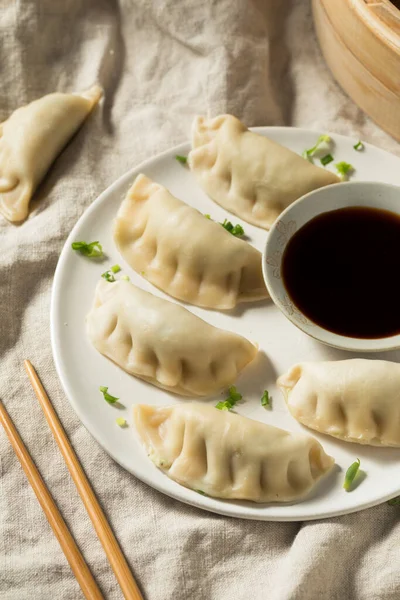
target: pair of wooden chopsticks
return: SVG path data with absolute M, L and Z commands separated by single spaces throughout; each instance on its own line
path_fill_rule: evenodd
M 102 545 L 126 600 L 143 600 L 142 596 L 116 539 L 62 426 L 33 366 L 27 359 L 24 364 L 34 390 L 52 432 Z M 47 487 L 15 427 L 3 404 L 0 401 L 0 421 L 4 428 L 14 450 L 69 563 L 85 597 L 92 600 L 102 600 L 103 596 L 72 536 Z

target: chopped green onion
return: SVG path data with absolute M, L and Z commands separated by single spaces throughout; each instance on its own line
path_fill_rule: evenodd
M 360 141 L 358 141 L 353 147 L 354 149 L 358 151 L 362 151 L 364 148 L 364 144 Z
M 225 218 L 224 222 L 220 222 L 220 226 L 221 224 L 228 232 L 237 237 L 242 237 L 245 233 L 243 227 L 239 224 L 233 225 L 229 220 Z M 210 220 L 213 220 L 209 214 L 204 214 L 205 217 Z
M 242 398 L 242 394 L 240 394 L 237 390 L 235 386 L 231 386 L 228 391 L 229 393 L 229 397 L 236 402 L 240 401 Z
M 145 274 L 145 271 L 141 271 L 140 275 L 141 274 L 144 278 Z
M 243 227 L 239 224 L 233 225 L 229 220 L 225 219 L 223 223 L 220 224 L 228 231 L 228 232 L 237 237 L 243 236 L 245 232 L 244 231 Z
M 216 408 L 219 410 L 226 411 L 231 409 L 233 405 L 228 401 L 220 401 L 216 404 Z
M 119 427 L 123 428 L 127 426 L 127 422 L 126 419 L 122 418 L 123 417 L 119 417 L 116 419 L 116 423 Z
M 352 484 L 359 470 L 360 464 L 360 459 L 357 459 L 347 470 L 345 476 L 343 487 L 346 491 L 350 491 L 351 487 Z
M 236 403 L 242 400 L 242 396 L 237 390 L 235 386 L 231 386 L 228 391 L 229 395 L 227 399 L 225 401 L 221 401 L 217 403 L 216 408 L 220 410 L 230 410 L 234 407 Z
M 128 275 L 122 275 L 121 278 L 121 280 L 128 281 L 130 281 L 130 279 Z
M 261 405 L 264 406 L 270 406 L 270 401 L 269 392 L 266 390 L 265 390 L 261 398 Z
M 73 242 L 71 245 L 72 249 L 90 258 L 95 257 L 99 257 L 103 256 L 103 252 L 102 247 L 98 240 L 90 243 L 82 242 Z
M 312 162 L 313 157 L 323 143 L 330 144 L 331 140 L 330 136 L 324 134 L 318 137 L 316 144 L 312 147 L 312 148 L 304 150 L 302 154 L 303 158 L 304 158 L 310 162 Z
M 243 227 L 239 224 L 236 224 L 231 232 L 233 236 L 240 237 L 244 235 L 244 231 Z
M 393 498 L 387 502 L 391 506 L 400 506 L 400 496 Z
M 100 276 L 109 282 L 115 282 L 115 279 L 114 274 L 118 273 L 121 269 L 120 265 L 116 264 L 117 265 L 114 265 Z
M 109 270 L 105 272 L 100 276 L 103 278 L 107 281 L 110 282 L 115 282 L 115 278 L 113 274 Z
M 180 155 L 176 155 L 175 157 L 177 161 L 184 165 L 187 164 L 187 157 L 185 156 Z
M 343 180 L 347 180 L 348 175 L 352 173 L 354 169 L 352 165 L 343 161 L 342 162 L 336 163 L 335 166 L 337 170 L 339 177 Z
M 200 494 L 204 496 L 208 496 L 207 495 L 204 491 L 197 489 L 193 491 L 198 492 L 196 493 Z
M 320 159 L 321 164 L 324 166 L 328 164 L 334 160 L 333 156 L 330 154 L 328 154 L 326 155 Z
M 105 400 L 110 404 L 114 404 L 120 399 L 109 394 L 108 393 L 108 387 L 102 386 L 100 386 L 99 390 L 103 395 Z

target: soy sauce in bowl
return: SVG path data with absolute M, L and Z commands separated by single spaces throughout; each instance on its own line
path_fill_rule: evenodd
M 358 206 L 351 206 L 320 214 L 309 221 L 294 234 L 286 246 L 282 259 L 281 272 L 284 285 L 292 301 L 305 316 L 321 327 L 336 334 L 355 338 L 376 339 L 400 334 L 400 215 L 382 209 Z

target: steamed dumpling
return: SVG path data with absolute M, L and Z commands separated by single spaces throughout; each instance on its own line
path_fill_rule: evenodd
M 298 500 L 308 493 L 319 479 L 333 467 L 334 460 L 326 454 L 317 440 L 304 434 L 294 434 L 227 411 L 220 411 L 211 406 L 196 403 L 166 407 L 140 405 L 134 406 L 134 422 L 139 435 L 151 460 L 172 479 L 180 484 L 208 495 L 220 498 L 250 500 L 256 502 L 281 502 Z
M 306 426 L 315 430 L 349 442 L 379 446 L 400 446 L 400 364 L 381 360 L 352 359 L 334 362 L 307 362 L 296 364 L 285 374 L 278 379 L 278 385 L 283 391 L 287 405 L 293 417 Z
M 0 125 L 0 212 L 10 221 L 21 221 L 27 217 L 29 202 L 36 188 L 59 153 L 81 125 L 101 96 L 102 90 L 97 85 L 81 94 L 52 93 L 14 111 L 8 119 Z
M 284 209 L 294 201 L 309 192 L 326 185 L 340 182 L 339 178 L 327 170 L 317 167 L 290 150 L 263 136 L 249 131 L 238 119 L 230 115 L 222 115 L 212 119 L 197 117 L 194 123 L 192 141 L 193 148 L 189 155 L 189 164 L 200 185 L 211 198 L 226 209 L 254 225 L 268 229 Z
M 168 294 L 180 300 L 208 308 L 227 309 L 234 307 L 237 303 L 262 299 L 268 296 L 262 274 L 261 253 L 246 242 L 236 238 L 218 224 L 208 219 L 198 211 L 171 195 L 168 190 L 143 175 L 139 175 L 128 192 L 118 212 L 114 230 L 114 239 L 118 249 L 129 265 L 153 284 Z
M 239 335 L 212 326 L 182 307 L 153 295 L 123 280 L 112 283 L 102 280 L 97 285 L 93 307 L 87 317 L 87 332 L 89 338 L 97 350 L 112 360 L 127 372 L 155 385 L 178 394 L 190 396 L 203 396 L 210 395 L 233 383 L 242 369 L 256 357 L 257 349 L 252 343 Z

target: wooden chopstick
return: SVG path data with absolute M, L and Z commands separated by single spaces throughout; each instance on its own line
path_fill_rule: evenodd
M 124 556 L 86 476 L 72 447 L 53 407 L 46 393 L 34 368 L 29 360 L 25 360 L 24 364 L 34 390 L 52 432 L 90 518 L 126 600 L 144 600 L 134 579 Z
M 94 579 L 63 518 L 39 472 L 2 402 L 0 400 L 0 421 L 28 479 L 63 551 L 80 586 L 85 597 L 89 600 L 103 600 L 103 596 Z

